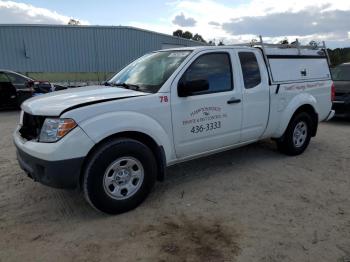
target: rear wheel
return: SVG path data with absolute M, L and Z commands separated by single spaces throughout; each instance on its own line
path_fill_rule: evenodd
M 155 182 L 157 170 L 156 161 L 152 152 L 147 146 L 136 140 L 126 138 L 122 139 L 111 140 L 99 148 L 88 161 L 89 161 L 85 171 L 83 185 L 83 189 L 86 200 L 95 208 L 103 212 L 111 214 L 116 214 L 126 212 L 136 207 L 141 204 L 150 192 Z
M 277 146 L 280 152 L 284 153 L 291 156 L 298 155 L 304 152 L 308 145 L 310 141 L 311 137 L 311 133 L 313 129 L 313 123 L 312 119 L 309 114 L 305 112 L 301 112 L 294 116 L 290 122 L 282 138 L 277 141 Z

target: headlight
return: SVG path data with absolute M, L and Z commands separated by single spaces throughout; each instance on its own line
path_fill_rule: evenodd
M 40 134 L 39 141 L 42 142 L 56 142 L 67 134 L 73 129 L 77 126 L 76 122 L 72 119 L 47 118 L 46 118 L 42 127 Z

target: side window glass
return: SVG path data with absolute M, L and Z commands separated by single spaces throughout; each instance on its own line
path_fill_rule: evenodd
M 26 82 L 26 79 L 22 77 L 15 74 L 9 73 L 7 73 L 8 78 L 10 79 L 12 83 L 18 84 L 22 84 Z
M 228 91 L 233 89 L 232 72 L 230 60 L 230 57 L 228 53 L 211 53 L 200 56 L 196 59 L 187 70 L 182 77 L 181 81 L 189 81 L 206 80 L 209 85 L 209 89 L 205 91 L 201 91 L 192 93 L 192 95 L 196 95 L 212 93 Z
M 0 72 L 0 83 L 6 83 L 10 82 L 10 81 L 7 76 L 3 73 Z
M 241 65 L 243 76 L 245 88 L 248 89 L 252 88 L 260 84 L 261 82 L 261 77 L 258 63 L 255 54 L 252 52 L 239 52 L 239 57 Z

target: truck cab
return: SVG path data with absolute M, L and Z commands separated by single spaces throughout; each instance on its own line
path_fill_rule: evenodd
M 81 188 L 87 201 L 96 209 L 112 214 L 125 212 L 139 205 L 150 192 L 156 180 L 163 180 L 168 166 L 195 158 L 242 146 L 266 138 L 273 138 L 281 152 L 291 155 L 303 154 L 312 137 L 316 135 L 318 122 L 330 119 L 334 113 L 331 109 L 331 78 L 327 61 L 326 49 L 315 49 L 298 46 L 268 47 L 261 42 L 258 46 L 243 46 L 205 47 L 170 49 L 149 53 L 127 66 L 107 82 L 107 86 L 94 86 L 56 92 L 31 99 L 22 104 L 21 120 L 14 134 L 19 164 L 31 178 L 44 184 L 60 188 Z

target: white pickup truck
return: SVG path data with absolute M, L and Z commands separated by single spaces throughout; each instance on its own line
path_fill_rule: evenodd
M 95 208 L 110 214 L 125 212 L 138 206 L 148 195 L 156 180 L 164 180 L 166 167 L 181 162 L 249 144 L 262 139 L 273 138 L 281 152 L 291 155 L 301 154 L 309 144 L 310 138 L 316 135 L 318 122 L 330 119 L 335 112 L 331 110 L 332 82 L 325 50 L 296 46 L 272 46 L 258 42 L 255 47 L 241 46 L 211 46 L 163 50 L 147 54 L 128 65 L 103 86 L 92 86 L 56 92 L 27 100 L 22 105 L 22 111 L 19 124 L 13 135 L 20 167 L 33 179 L 49 186 L 60 188 L 82 188 L 87 201 Z

